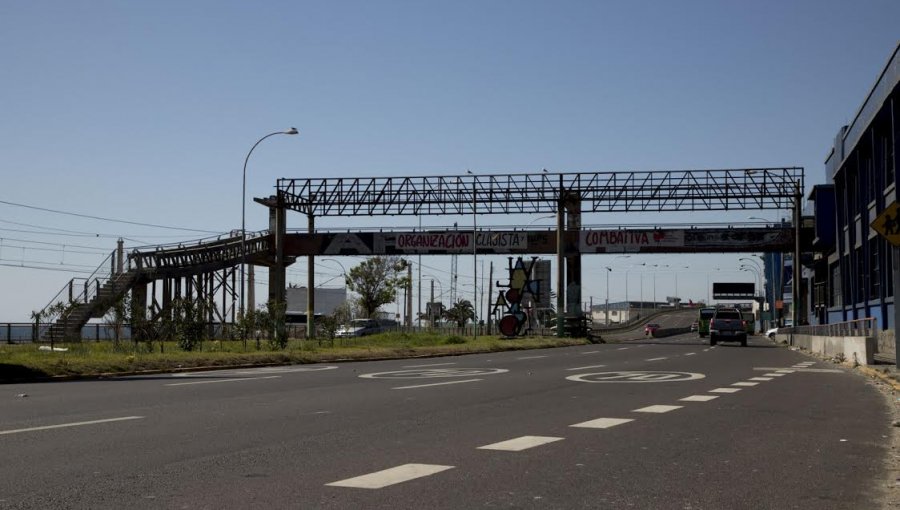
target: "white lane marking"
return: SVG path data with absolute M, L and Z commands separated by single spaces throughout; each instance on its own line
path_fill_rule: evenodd
M 820 369 L 812 368 L 794 367 L 786 369 L 780 369 L 777 367 L 754 367 L 754 370 L 759 371 L 774 371 L 778 373 L 788 374 L 797 372 L 800 373 L 843 373 L 843 371 L 839 369 Z
M 769 377 L 754 377 L 747 380 L 752 381 L 770 381 L 774 379 L 770 377 Z
M 549 357 L 546 355 L 543 355 L 539 356 L 531 356 L 515 358 L 518 360 L 522 360 L 537 359 Z
M 257 369 L 229 372 L 228 375 L 260 374 L 261 373 L 286 373 L 309 372 L 313 372 L 337 369 L 337 366 L 310 366 L 294 367 L 287 366 L 283 367 L 264 367 Z
M 75 422 L 62 424 L 32 427 L 28 428 L 0 431 L 0 435 L 4 435 L 17 433 L 37 431 L 54 429 L 89 425 L 123 421 L 141 419 L 145 418 L 142 416 L 129 416 L 125 417 L 113 418 L 78 422 Z
M 352 478 L 326 484 L 328 486 L 370 489 L 380 489 L 388 486 L 431 475 L 454 468 L 454 466 L 433 465 L 423 464 L 406 464 L 396 467 Z
M 708 352 L 709 350 L 709 348 L 705 349 L 703 349 L 703 352 Z
M 404 368 L 417 368 L 428 367 L 441 366 L 454 365 L 457 363 L 453 362 L 449 362 L 451 363 L 442 363 L 430 364 L 412 365 L 408 365 L 401 367 Z
M 225 379 L 221 379 L 205 381 L 200 381 L 177 383 L 172 383 L 166 384 L 163 386 L 179 386 L 190 385 L 211 384 L 216 383 L 237 382 L 255 380 L 270 379 L 279 378 L 282 376 L 267 376 L 263 377 L 253 377 L 243 378 Z
M 607 366 L 605 365 L 591 365 L 593 366 L 589 366 L 579 367 L 567 369 L 567 371 L 576 371 L 585 369 L 600 368 Z
M 682 408 L 684 406 L 660 405 L 654 405 L 634 410 L 631 412 L 652 413 L 665 413 Z
M 601 352 L 602 351 L 585 351 L 580 354 L 593 354 Z
M 736 382 L 738 383 L 733 383 L 732 386 L 749 387 L 755 386 L 759 384 L 758 382 Z
M 593 428 L 606 429 L 629 422 L 634 421 L 634 419 L 612 418 L 600 418 L 592 420 L 572 425 L 569 427 L 586 428 Z
M 679 399 L 680 401 L 695 402 L 706 402 L 718 398 L 718 396 L 712 395 L 694 395 Z
M 666 357 L 660 357 L 656 358 L 647 359 L 644 361 L 651 361 L 664 360 L 668 358 Z
M 616 349 L 620 351 L 622 350 L 626 350 L 630 348 L 627 347 L 623 347 Z
M 781 373 L 767 373 L 762 375 L 769 377 L 782 377 L 787 374 Z
M 717 389 L 709 390 L 710 393 L 735 393 L 741 391 L 741 389 L 739 388 L 715 388 Z
M 480 381 L 483 379 L 471 379 L 467 380 L 459 380 L 435 383 L 416 385 L 397 387 L 391 388 L 396 390 L 401 389 L 410 389 L 427 387 L 445 385 L 465 383 Z
M 692 356 L 697 354 L 696 352 L 692 352 L 690 353 L 686 353 L 685 356 Z
M 517 452 L 565 439 L 560 437 L 532 436 L 523 436 L 521 437 L 512 439 L 488 445 L 478 447 L 477 449 L 508 451 Z

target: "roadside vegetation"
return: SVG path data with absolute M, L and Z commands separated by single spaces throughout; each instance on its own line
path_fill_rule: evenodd
M 447 355 L 577 345 L 587 343 L 584 339 L 545 337 L 529 337 L 518 339 L 504 339 L 494 336 L 464 337 L 460 335 L 428 332 L 410 333 L 395 331 L 360 338 L 303 340 L 293 339 L 286 341 L 283 348 L 271 342 L 260 343 L 257 349 L 257 342 L 207 340 L 194 342 L 192 350 L 184 350 L 184 339 L 148 342 L 120 341 L 87 341 L 55 344 L 57 351 L 40 350 L 39 344 L 0 345 L 0 381 L 9 381 L 62 376 L 83 376 L 87 377 L 156 371 L 174 371 L 205 367 L 291 364 Z

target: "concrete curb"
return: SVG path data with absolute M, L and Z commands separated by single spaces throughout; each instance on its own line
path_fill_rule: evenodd
M 887 374 L 872 368 L 864 366 L 860 366 L 856 368 L 864 374 L 870 377 L 880 379 L 884 382 L 890 386 L 896 391 L 900 391 L 900 382 L 892 378 Z

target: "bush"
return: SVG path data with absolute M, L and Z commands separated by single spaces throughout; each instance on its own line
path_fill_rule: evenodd
M 466 341 L 466 339 L 457 335 L 453 335 L 449 337 L 443 342 L 446 344 L 464 344 Z

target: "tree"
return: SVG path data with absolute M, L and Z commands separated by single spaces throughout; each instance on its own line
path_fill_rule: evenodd
M 444 316 L 447 320 L 452 321 L 457 323 L 458 327 L 462 328 L 469 319 L 474 320 L 475 316 L 475 312 L 472 303 L 468 300 L 459 300 L 450 308 L 444 311 Z
M 351 269 L 346 279 L 346 283 L 349 289 L 359 295 L 358 303 L 366 317 L 372 318 L 379 307 L 395 300 L 397 294 L 397 290 L 408 285 L 409 281 L 405 272 L 409 263 L 403 259 L 396 257 L 381 257 L 377 256 L 366 260 Z

